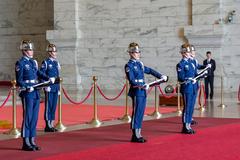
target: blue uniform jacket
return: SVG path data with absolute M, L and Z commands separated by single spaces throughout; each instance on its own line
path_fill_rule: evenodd
M 156 71 L 148 67 L 144 66 L 144 64 L 140 61 L 132 59 L 131 58 L 125 66 L 125 72 L 130 84 L 130 87 L 128 95 L 132 97 L 135 96 L 146 96 L 146 91 L 144 88 L 140 88 L 136 86 L 143 86 L 145 83 L 144 77 L 144 73 L 153 75 L 154 76 L 158 78 L 161 78 L 162 75 Z
M 188 80 L 188 78 L 194 78 L 196 73 L 194 64 L 192 63 L 187 59 L 183 59 L 177 64 L 176 68 L 177 70 L 177 74 L 178 80 L 179 82 L 183 82 Z M 183 93 L 193 93 L 194 89 L 194 84 L 193 86 L 192 82 L 188 82 L 190 83 L 185 83 L 181 84 L 180 92 Z
M 41 68 L 40 70 L 48 76 L 51 77 L 55 77 L 55 78 L 59 77 L 60 69 L 60 65 L 58 61 L 52 58 L 49 58 L 45 59 L 42 63 Z M 51 84 L 50 87 L 51 88 L 50 92 L 55 92 L 59 91 L 60 87 L 59 89 L 59 84 Z
M 29 87 L 34 85 L 38 83 L 39 78 L 46 80 L 50 79 L 49 78 L 49 77 L 40 71 L 38 70 L 38 66 L 37 61 L 32 59 L 25 56 L 24 56 L 16 62 L 15 68 L 17 85 L 20 87 L 28 88 Z M 22 91 L 20 94 L 21 97 L 28 96 L 34 96 L 35 92 Z M 37 92 L 38 95 L 36 96 L 39 96 L 39 93 Z
M 198 70 L 203 69 L 207 66 L 199 64 L 197 60 L 195 59 L 189 59 L 190 62 L 194 64 L 195 68 L 195 77 L 198 76 Z M 194 89 L 197 91 L 199 87 L 199 83 L 197 81 L 194 85 Z

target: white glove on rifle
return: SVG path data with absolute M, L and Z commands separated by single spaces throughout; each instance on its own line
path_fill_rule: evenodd
M 34 88 L 32 87 L 27 87 L 27 91 L 29 92 L 33 92 L 34 90 Z
M 197 81 L 198 80 L 191 78 L 189 78 L 187 79 L 193 83 L 191 84 L 195 84 Z
M 149 88 L 149 84 L 144 84 L 144 86 L 143 86 L 145 90 L 148 90 Z
M 49 78 L 50 81 L 53 85 L 54 83 L 56 78 L 55 77 L 51 77 L 52 78 Z
M 45 87 L 44 89 L 46 92 L 50 92 L 51 90 L 52 89 L 48 86 L 49 87 Z
M 211 68 L 212 65 L 211 64 L 207 64 L 207 67 Z
M 162 75 L 161 78 L 162 79 L 166 82 L 168 79 L 169 78 L 165 75 Z

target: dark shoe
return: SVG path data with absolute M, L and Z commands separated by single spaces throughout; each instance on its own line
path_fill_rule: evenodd
M 133 135 L 131 141 L 132 142 L 141 143 L 145 143 L 146 141 L 143 137 L 137 138 L 137 137 Z
M 191 125 L 197 125 L 198 124 L 197 121 L 193 120 L 191 121 Z
M 58 129 L 54 128 L 51 128 L 55 131 L 53 132 L 58 132 Z
M 31 146 L 25 145 L 23 145 L 22 148 L 22 150 L 27 151 L 35 151 L 35 148 Z
M 191 134 L 195 134 L 197 132 L 192 129 L 189 130 L 193 133 Z
M 54 132 L 54 129 L 53 128 L 45 127 L 44 132 Z
M 141 141 L 143 141 L 143 143 L 144 143 L 148 141 L 142 137 L 140 137 Z
M 40 147 L 36 145 L 32 145 L 32 146 L 35 150 L 40 151 L 42 149 Z
M 183 128 L 181 133 L 186 134 L 194 134 L 196 132 L 194 130 L 190 129 Z

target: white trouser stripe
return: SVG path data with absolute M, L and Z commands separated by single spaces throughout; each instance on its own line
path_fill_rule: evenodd
M 134 127 L 135 122 L 134 124 L 135 119 L 136 109 L 136 97 L 134 95 L 133 100 L 133 104 L 134 102 L 133 109 L 133 113 L 135 113 L 131 116 L 133 116 L 132 119 L 132 129 L 136 129 Z
M 22 130 L 22 134 L 24 134 L 21 136 L 25 137 L 25 129 L 26 129 L 25 125 L 26 119 L 25 120 L 26 116 L 26 98 L 23 98 L 23 113 L 24 111 L 23 115 L 24 113 L 23 122 L 22 128 L 23 126 Z

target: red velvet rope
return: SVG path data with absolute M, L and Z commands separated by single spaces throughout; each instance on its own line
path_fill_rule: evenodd
M 201 98 L 202 92 L 201 87 L 200 85 L 198 97 L 198 103 L 200 107 L 201 105 Z
M 199 89 L 199 93 L 198 100 L 199 106 L 202 106 L 201 101 L 202 92 L 203 90 L 204 100 L 204 105 L 203 106 L 207 105 L 206 104 L 206 96 L 205 92 L 204 85 L 201 84 Z M 201 88 L 202 88 L 202 89 L 201 90 Z
M 4 101 L 0 107 L 1 108 L 5 105 L 8 100 L 9 99 L 12 92 L 12 90 L 10 89 L 6 99 Z
M 240 101 L 240 86 L 239 84 L 238 96 L 238 101 Z
M 169 95 L 164 94 L 160 86 L 158 86 L 158 88 L 160 92 L 164 97 L 168 99 L 173 97 L 176 93 L 176 88 L 174 88 L 174 92 Z
M 202 83 L 202 88 L 204 96 L 204 106 L 206 106 L 206 95 L 204 85 Z
M 104 95 L 104 94 L 100 87 L 97 85 L 97 87 L 99 91 L 103 98 L 104 97 L 106 100 L 113 101 L 120 97 L 126 87 L 126 85 L 124 85 L 122 89 L 118 95 L 116 97 L 110 98 Z
M 65 90 L 63 87 L 62 89 L 65 96 L 68 100 L 70 102 L 74 104 L 79 105 L 85 102 L 90 96 L 93 89 L 93 85 L 92 85 L 87 95 L 82 101 L 78 102 L 73 101 L 68 95 Z
M 148 89 L 147 94 L 147 95 L 151 92 L 154 86 L 152 86 Z

